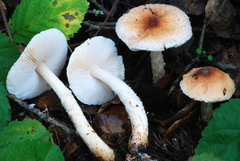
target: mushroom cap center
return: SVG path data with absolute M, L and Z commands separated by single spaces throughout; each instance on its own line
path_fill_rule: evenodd
M 154 15 L 153 17 L 149 17 L 146 29 L 149 28 L 151 28 L 158 27 L 159 21 Z
M 116 32 L 119 38 L 126 43 L 129 48 L 134 51 L 139 50 L 162 51 L 166 48 L 177 47 L 183 44 L 192 37 L 192 31 L 188 16 L 184 12 L 178 8 L 170 5 L 158 4 L 146 4 L 148 5 L 143 5 L 133 8 L 127 13 L 118 19 L 116 27 Z

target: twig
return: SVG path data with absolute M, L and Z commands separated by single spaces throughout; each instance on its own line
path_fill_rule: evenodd
M 207 23 L 207 19 L 205 16 L 204 19 L 201 35 L 199 41 L 199 50 L 200 48 L 202 52 L 203 41 L 204 39 L 204 35 L 206 30 Z M 199 59 L 200 57 L 200 55 L 202 54 L 198 54 Z M 197 60 L 196 62 L 198 62 Z
M 89 29 L 87 30 L 96 29 L 96 30 L 100 29 L 100 26 L 93 24 L 92 23 L 87 21 L 83 21 L 82 24 L 86 26 L 89 26 Z M 114 30 L 115 28 L 116 27 L 111 27 L 103 26 L 102 29 L 107 30 Z
M 115 27 L 116 26 L 116 22 L 107 22 L 103 25 L 111 27 Z M 101 26 L 103 23 L 103 22 L 89 21 L 89 23 L 91 23 L 95 25 Z
M 233 64 L 231 63 L 232 64 L 227 64 L 215 61 L 210 61 L 206 59 L 201 59 L 201 62 L 209 65 L 214 66 L 218 68 L 219 68 L 224 71 L 229 70 L 236 71 L 234 72 L 239 72 L 239 68 Z
M 238 41 L 240 41 L 240 37 L 238 36 L 239 32 L 235 33 L 232 33 L 235 35 L 231 35 L 230 39 Z M 216 35 L 215 32 L 211 29 L 209 29 L 205 31 L 207 37 L 207 34 L 209 37 L 209 34 Z M 199 32 L 203 29 L 196 27 L 192 27 L 193 31 L 195 32 Z
M 204 37 L 205 32 L 207 24 L 207 19 L 205 16 L 203 24 L 202 29 L 201 35 L 199 41 L 199 50 L 200 48 L 202 52 L 202 49 Z M 175 90 L 178 84 L 182 78 L 182 75 L 181 75 L 173 82 L 168 94 L 169 95 Z M 186 65 L 184 70 L 183 73 L 185 73 L 189 71 L 193 64 L 192 62 L 190 63 L 187 65 Z M 201 54 L 198 54 L 193 60 L 193 62 L 195 62 L 199 64 L 200 62 Z
M 188 120 L 195 118 L 193 117 L 197 117 L 194 115 L 198 112 L 199 108 L 198 106 L 197 108 L 196 108 L 192 111 L 190 111 L 188 115 L 183 118 L 178 120 L 171 125 L 168 129 L 166 133 L 165 133 L 163 137 L 163 141 L 167 140 L 168 139 L 173 137 L 177 130 L 181 129 L 179 128 L 181 127 L 187 123 L 187 121 L 190 121 Z
M 125 2 L 120 1 L 119 4 L 125 5 L 126 6 L 130 8 L 134 8 L 135 6 Z
M 3 7 L 2 3 L 3 3 L 1 0 L 0 5 L 1 13 L 4 20 L 4 24 L 6 28 L 10 41 L 14 42 L 13 41 L 13 40 L 9 29 L 7 21 Z
M 201 59 L 201 54 L 199 54 L 192 60 L 198 64 L 204 63 L 209 64 L 213 66 L 215 66 L 223 70 L 231 70 L 239 72 L 239 68 L 236 66 L 232 64 L 226 64 L 219 62 L 214 62 L 216 61 L 211 62 L 204 59 Z M 203 24 L 199 41 L 199 46 L 198 48 L 202 51 L 203 42 L 207 24 L 207 19 L 205 16 Z M 169 95 L 174 91 L 182 78 L 182 75 L 181 75 L 173 82 L 168 94 Z M 194 63 L 191 63 L 187 65 L 184 70 L 183 73 L 185 73 L 189 71 L 193 64 Z
M 168 93 L 169 96 L 174 90 L 175 90 L 178 85 L 178 84 L 182 78 L 182 75 L 180 75 L 176 80 L 172 82 L 172 85 Z M 189 65 L 185 66 L 185 68 L 183 72 L 183 73 L 187 73 L 185 72 L 189 71 L 192 66 L 192 64 L 187 64 Z
M 58 127 L 59 127 L 65 131 L 68 135 L 73 134 L 80 136 L 79 135 L 75 130 L 69 128 L 53 119 L 53 118 L 50 117 L 46 114 L 42 112 L 38 109 L 33 107 L 34 108 L 30 108 L 28 104 L 25 102 L 19 99 L 14 95 L 8 95 L 8 98 L 12 100 L 17 103 L 27 111 L 36 115 L 40 118 L 46 122 L 47 122 Z
M 199 65 L 201 62 L 200 58 L 201 60 L 202 50 L 203 42 L 206 29 L 207 23 L 207 19 L 208 18 L 204 17 L 203 26 L 202 25 L 202 30 L 199 41 L 199 47 L 197 48 L 199 48 L 201 52 L 199 55 L 198 53 L 194 60 L 194 62 L 198 63 Z
M 215 66 L 225 71 L 226 70 L 232 70 L 238 72 L 239 72 L 239 68 L 233 64 L 225 64 L 220 62 L 214 61 L 210 61 L 206 59 L 201 59 L 201 54 L 198 54 L 196 61 L 198 64 L 203 63 L 213 66 Z M 203 25 L 201 34 L 199 42 L 199 50 L 200 48 L 202 52 L 203 41 L 204 37 L 205 30 L 206 32 L 206 26 L 210 23 L 208 22 L 207 24 L 207 18 L 205 17 L 204 21 L 204 25 Z M 225 2 L 224 4 L 224 1 L 221 7 L 222 8 L 227 3 Z M 220 10 L 219 8 L 218 12 Z M 219 13 L 221 13 L 220 11 Z
M 222 4 L 214 16 L 215 17 L 213 17 L 208 21 L 207 25 L 208 25 L 218 17 L 221 12 L 222 14 L 223 9 L 225 5 L 228 0 L 224 0 Z
M 193 108 L 196 103 L 195 99 L 194 101 L 193 99 L 192 101 L 179 111 L 172 117 L 166 120 L 161 121 L 161 120 L 154 119 L 154 122 L 156 122 L 163 126 L 169 125 L 176 121 L 177 120 L 187 115 Z
M 115 0 L 115 1 L 108 15 L 101 26 L 98 30 L 92 37 L 96 36 L 98 33 L 102 28 L 107 21 L 111 14 L 116 5 L 119 0 Z
M 102 10 L 105 16 L 109 15 L 109 11 L 108 11 L 95 0 L 88 0 L 91 2 L 97 7 L 101 10 Z
M 111 12 L 111 16 L 114 16 L 117 10 L 117 9 L 116 5 L 117 7 L 119 3 L 119 0 L 117 0 L 117 1 L 114 8 L 113 9 L 112 14 Z M 115 2 L 114 1 L 114 3 L 115 3 Z M 114 5 L 114 4 L 113 3 L 113 5 Z

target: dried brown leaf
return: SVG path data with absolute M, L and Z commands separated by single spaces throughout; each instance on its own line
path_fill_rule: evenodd
M 96 131 L 100 136 L 101 137 L 107 139 L 111 141 L 113 141 L 115 136 L 114 135 L 122 136 L 125 135 L 125 131 L 122 126 L 123 124 L 121 120 L 119 120 L 119 118 L 112 114 L 108 116 L 104 114 L 96 114 L 96 116 L 94 124 L 94 128 Z
M 170 75 L 166 74 L 158 80 L 157 85 L 159 87 L 162 89 L 164 89 L 171 81 L 175 79 L 176 78 Z
M 181 0 L 169 0 L 170 4 L 175 6 L 179 8 L 185 12 L 187 14 L 199 15 L 204 13 L 204 10 L 207 0 L 183 0 L 185 1 Z
M 178 120 L 172 124 L 164 135 L 163 137 L 163 141 L 168 140 L 173 137 L 175 133 L 189 121 L 196 116 L 196 112 L 197 114 L 199 110 L 199 108 L 195 108 L 195 109 L 188 114 L 188 115 L 183 118 Z
M 173 116 L 167 119 L 162 121 L 160 120 L 154 120 L 157 122 L 161 125 L 164 126 L 169 125 L 176 121 L 177 120 L 182 118 L 189 114 L 193 109 L 195 107 L 196 101 L 194 100 L 190 100 L 192 101 L 185 106 L 185 107 L 180 110 Z
M 231 57 L 230 62 L 230 63 L 234 63 L 240 70 L 240 51 L 236 51 L 238 52 L 235 52 L 233 56 Z M 236 85 L 240 83 L 240 72 L 235 72 L 234 80 L 235 84 Z M 236 92 L 235 93 L 236 95 Z
M 221 49 L 222 49 L 222 45 L 220 40 L 218 38 L 216 39 L 210 39 L 212 40 L 207 42 L 207 46 L 205 50 L 207 51 L 205 52 L 209 55 L 213 55 L 212 56 L 218 52 L 220 53 Z
M 115 143 L 116 136 L 118 137 L 122 137 L 128 134 L 131 130 L 131 126 L 130 121 L 126 112 L 124 106 L 114 106 L 101 114 L 97 114 L 95 120 L 94 124 L 94 128 L 96 131 L 105 142 L 110 145 L 115 145 L 114 141 Z
M 25 47 L 26 46 L 24 46 L 20 44 L 19 43 L 18 48 L 17 50 L 21 53 L 24 51 Z
M 116 105 L 121 103 L 121 102 L 118 96 L 115 96 L 111 101 L 107 103 L 102 105 L 98 111 L 98 113 L 102 113 L 108 108 L 112 105 Z
M 114 115 L 122 121 L 124 127 L 125 126 L 129 126 L 130 128 L 130 121 L 128 117 L 128 115 L 126 111 L 124 106 L 112 106 L 112 107 L 105 111 L 104 114 L 108 116 L 110 115 Z M 130 132 L 130 129 L 125 128 L 126 132 Z
M 70 160 L 69 159 L 71 155 L 78 147 L 76 144 L 77 143 L 68 143 L 66 146 L 66 148 L 64 152 L 64 157 L 66 160 Z
M 192 1 L 191 5 L 190 3 L 188 10 L 189 8 L 189 14 L 198 15 L 200 15 L 204 13 L 205 5 L 206 5 L 206 1 L 202 0 L 196 0 Z
M 227 2 L 223 8 L 221 13 L 219 14 L 217 18 L 210 23 L 210 25 L 213 29 L 217 36 L 219 36 L 225 38 L 230 38 L 232 34 L 233 29 L 235 24 L 235 17 L 236 13 L 235 9 L 232 4 L 228 1 Z M 206 6 L 205 11 L 205 15 L 208 19 L 209 20 L 213 18 L 221 6 L 223 2 L 223 0 L 209 0 Z
M 236 48 L 237 47 L 233 46 L 230 48 L 226 49 L 226 48 L 222 50 L 221 54 L 222 52 L 222 58 L 221 62 L 224 63 L 229 63 L 230 59 L 231 56 L 234 55 L 235 51 L 236 53 Z
M 45 110 L 46 108 L 47 107 L 49 111 L 61 110 L 62 108 L 61 102 L 60 100 L 53 90 L 48 90 L 50 91 L 45 92 L 39 96 L 33 99 L 33 100 L 36 104 L 41 110 Z
M 96 114 L 98 110 L 99 109 L 95 106 L 89 105 L 82 105 L 81 108 L 83 112 L 89 115 Z

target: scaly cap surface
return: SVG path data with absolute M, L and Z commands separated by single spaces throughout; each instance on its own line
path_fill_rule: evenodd
M 206 67 L 194 68 L 186 74 L 183 76 L 183 80 L 180 82 L 180 86 L 184 94 L 185 94 L 191 98 L 198 101 L 211 102 L 215 102 L 222 101 L 230 99 L 233 94 L 235 90 L 235 85 L 233 81 L 228 74 L 225 73 L 217 68 L 209 66 Z
M 116 32 L 118 36 L 131 50 L 135 51 L 139 50 L 158 51 L 162 51 L 168 48 L 181 46 L 192 37 L 192 29 L 190 23 L 189 18 L 183 11 L 176 7 L 170 5 L 160 4 L 146 4 L 148 5 L 143 5 L 133 8 L 126 13 L 118 19 L 116 27 Z

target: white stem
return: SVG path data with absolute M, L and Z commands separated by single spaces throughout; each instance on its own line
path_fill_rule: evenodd
M 139 149 L 140 150 L 146 148 L 146 147 L 148 143 L 148 122 L 145 110 L 143 105 L 141 101 L 137 95 L 134 92 L 127 84 L 117 77 L 114 76 L 110 73 L 97 66 L 91 68 L 91 75 L 96 78 L 107 84 L 119 97 L 119 98 L 125 106 L 125 108 L 127 112 L 131 122 L 132 132 L 132 136 L 130 137 L 129 144 L 129 149 L 131 153 L 137 153 Z
M 77 102 L 73 96 L 71 92 L 58 78 L 47 66 L 44 62 L 41 62 L 38 66 L 36 70 L 45 80 L 52 88 L 58 96 L 60 99 L 63 106 L 66 110 L 74 125 L 77 131 L 85 143 L 94 155 L 99 158 L 103 160 L 114 160 L 115 156 L 113 150 L 104 142 L 102 140 L 96 133 L 90 125 L 84 115 L 82 111 Z
M 151 60 L 152 69 L 153 79 L 153 83 L 156 84 L 161 77 L 165 74 L 164 65 L 164 61 L 163 57 L 162 52 L 158 51 L 159 52 L 152 51 L 150 52 Z

